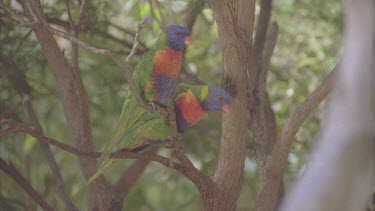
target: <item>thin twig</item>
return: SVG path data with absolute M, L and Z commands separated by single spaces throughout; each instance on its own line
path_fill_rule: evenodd
M 82 157 L 95 159 L 100 157 L 101 152 L 88 152 L 82 151 L 76 148 L 63 143 L 52 138 L 47 137 L 35 130 L 22 123 L 7 119 L 0 119 L 0 125 L 4 124 L 9 126 L 9 128 L 0 131 L 0 137 L 19 132 L 26 133 L 30 135 L 39 141 L 49 144 L 61 149 L 74 155 L 78 157 Z M 150 160 L 158 162 L 167 167 L 169 167 L 169 159 L 163 157 L 155 154 L 143 154 L 131 153 L 118 152 L 114 153 L 111 153 L 110 158 L 131 159 L 141 159 Z M 174 162 L 174 168 L 178 167 L 182 165 Z
M 71 13 L 71 8 L 69 2 L 69 0 L 64 1 L 66 2 L 67 12 L 68 13 L 69 23 L 72 30 L 74 31 L 74 23 Z
M 177 171 L 189 179 L 200 189 L 207 185 L 213 185 L 211 179 L 196 169 L 192 163 L 182 151 L 176 152 L 176 156 L 180 161 L 181 163 L 172 162 L 174 163 L 171 167 L 170 163 L 170 159 L 164 157 L 156 154 L 150 153 L 142 153 L 116 152 L 110 154 L 110 158 L 123 159 L 133 159 L 150 160 L 161 164 L 166 167 L 173 169 Z M 3 124 L 8 125 L 8 128 L 0 131 L 0 137 L 5 136 L 11 134 L 20 132 L 29 134 L 37 140 L 54 146 L 81 158 L 88 158 L 95 159 L 100 157 L 102 153 L 100 152 L 88 152 L 82 151 L 76 148 L 63 143 L 52 138 L 47 137 L 35 130 L 22 123 L 7 119 L 0 119 L 0 125 Z
M 80 7 L 80 11 L 77 20 L 76 18 L 75 26 L 79 28 L 82 23 L 84 19 L 84 15 L 86 15 L 86 12 L 88 8 L 89 4 L 89 0 L 83 0 Z
M 328 95 L 332 91 L 335 86 L 338 76 L 338 72 L 339 62 L 328 75 L 324 81 L 302 102 L 297 106 L 286 122 L 281 132 L 280 139 L 278 143 L 278 147 L 282 148 L 282 151 L 289 152 L 289 148 L 294 139 L 293 138 L 299 129 L 302 124 L 311 113 Z M 275 149 L 279 149 L 277 147 L 275 145 Z M 273 155 L 278 153 L 274 152 Z
M 8 118 L 14 113 L 15 113 L 18 108 L 22 105 L 22 101 L 19 102 L 11 107 L 7 109 L 2 113 L 0 114 L 0 118 Z
M 109 57 L 112 58 L 116 57 L 117 55 L 111 51 L 104 49 L 97 48 L 85 42 L 74 37 L 70 35 L 65 32 L 58 30 L 47 25 L 44 26 L 52 33 L 59 36 L 71 41 L 88 50 L 96 54 L 104 55 Z
M 9 74 L 8 78 L 13 86 L 18 92 L 22 98 L 22 102 L 25 108 L 35 130 L 42 134 L 43 134 L 43 131 L 31 102 L 29 96 L 30 90 L 29 86 L 26 81 L 25 77 L 21 70 L 18 69 L 12 59 L 6 56 L 0 55 L 0 57 L 5 68 L 9 71 L 13 72 L 13 74 Z M 40 144 L 44 154 L 45 154 L 49 165 L 51 169 L 55 188 L 58 195 L 62 200 L 68 210 L 78 210 L 65 192 L 64 187 L 64 183 L 58 166 L 48 144 L 40 142 Z M 10 118 L 8 117 L 2 117 L 5 118 Z
M 7 164 L 0 156 L 0 168 L 3 172 L 9 176 L 18 184 L 22 187 L 25 191 L 42 209 L 46 211 L 52 211 L 53 209 L 43 198 L 31 185 L 29 181 L 21 175 L 21 173 L 16 169 L 14 165 L 10 164 Z
M 58 195 L 62 200 L 64 204 L 68 210 L 78 211 L 78 208 L 74 205 L 72 201 L 66 193 L 64 189 L 64 182 L 59 168 L 51 150 L 48 144 L 43 142 L 40 142 L 43 151 L 47 158 L 47 160 L 52 171 L 52 173 L 54 181 L 54 185 L 56 189 L 56 191 Z M 34 128 L 41 134 L 43 134 L 43 131 L 35 112 L 35 111 L 32 106 L 30 99 L 28 95 L 24 95 L 24 101 L 23 99 L 24 105 L 31 120 Z
M 164 23 L 161 22 L 161 20 L 159 20 L 155 13 L 154 9 L 153 2 L 152 0 L 148 0 L 148 2 L 150 6 L 150 11 L 153 18 L 158 24 L 160 28 L 164 28 L 165 27 Z

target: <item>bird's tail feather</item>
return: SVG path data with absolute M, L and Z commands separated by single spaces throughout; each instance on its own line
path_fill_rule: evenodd
M 105 169 L 106 170 L 114 164 L 118 159 L 109 159 L 107 162 L 103 163 L 103 165 L 87 180 L 78 190 L 73 196 L 73 198 L 74 198 L 85 189 L 97 178 L 104 173 Z

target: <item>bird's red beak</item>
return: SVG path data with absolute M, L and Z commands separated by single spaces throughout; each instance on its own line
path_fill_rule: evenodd
M 185 36 L 185 45 L 188 45 L 192 43 L 192 37 L 191 36 L 187 36 L 186 38 Z
M 223 106 L 221 110 L 223 113 L 226 113 L 231 111 L 231 105 L 229 104 L 227 104 Z

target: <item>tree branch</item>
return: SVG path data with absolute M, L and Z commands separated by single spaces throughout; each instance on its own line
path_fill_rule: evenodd
M 77 20 L 76 18 L 75 27 L 81 27 L 80 26 L 84 20 L 84 16 L 86 15 L 86 12 L 88 8 L 89 4 L 89 0 L 83 0 L 81 4 L 79 14 Z M 79 28 L 77 29 L 80 30 Z
M 338 77 L 338 70 L 340 63 L 338 63 L 331 71 L 326 78 L 307 98 L 297 106 L 289 118 L 286 122 L 281 132 L 279 144 L 282 149 L 279 151 L 285 151 L 289 152 L 290 146 L 294 139 L 294 137 L 302 124 L 312 112 L 328 95 L 332 91 L 336 84 Z M 277 152 L 274 152 L 273 157 Z
M 279 139 L 276 143 L 271 154 L 267 158 L 264 168 L 264 177 L 263 181 L 265 181 L 260 187 L 258 191 L 256 208 L 257 206 L 262 209 L 271 210 L 277 205 L 269 202 L 277 202 L 277 196 L 282 175 L 283 170 L 287 162 L 287 159 L 293 139 L 299 128 L 306 119 L 311 113 L 328 95 L 333 89 L 337 80 L 338 65 L 336 65 L 326 78 L 304 101 L 300 103 L 285 124 L 283 128 Z
M 133 187 L 134 186 L 146 167 L 150 162 L 150 160 L 143 160 L 139 159 L 136 161 L 125 171 L 117 182 L 113 189 L 114 196 L 118 201 L 122 201 Z
M 1 59 L 0 63 L 2 63 L 8 73 L 8 78 L 11 82 L 14 88 L 16 89 L 23 99 L 22 100 L 33 126 L 39 133 L 43 134 L 43 131 L 35 112 L 32 106 L 29 96 L 30 91 L 29 86 L 26 81 L 25 76 L 16 66 L 13 60 L 6 56 L 0 54 Z M 58 195 L 62 200 L 68 210 L 78 210 L 67 195 L 64 190 L 64 183 L 60 171 L 51 151 L 48 144 L 40 142 L 41 147 L 44 153 L 47 158 L 48 163 L 52 171 L 53 178 L 54 182 L 54 186 Z
M 213 179 L 217 188 L 213 190 L 212 196 L 203 201 L 206 210 L 236 210 L 237 201 L 242 187 L 244 176 L 244 165 L 246 154 L 246 145 L 245 141 L 246 137 L 246 105 L 246 83 L 247 79 L 246 74 L 247 65 L 251 46 L 251 36 L 253 28 L 254 6 L 256 1 L 244 0 L 235 1 L 232 5 L 228 1 L 214 0 L 211 3 L 217 25 L 219 40 L 222 50 L 223 85 L 232 97 L 233 100 L 231 113 L 223 114 L 220 154 Z
M 64 204 L 68 210 L 78 211 L 78 208 L 74 205 L 72 201 L 69 197 L 65 192 L 64 183 L 60 170 L 48 144 L 46 143 L 40 142 L 42 149 L 44 153 L 47 158 L 47 160 L 52 171 L 53 179 L 55 188 L 58 195 L 62 200 Z M 39 133 L 43 134 L 43 131 L 41 126 L 36 115 L 35 111 L 32 106 L 30 99 L 28 95 L 23 96 L 24 100 L 23 101 L 30 119 L 31 119 L 33 125 Z
M 14 113 L 15 113 L 18 108 L 22 105 L 22 101 L 19 102 L 11 107 L 7 109 L 3 112 L 0 115 L 0 119 L 4 119 L 8 118 Z
M 252 50 L 254 54 L 259 56 L 261 58 L 262 54 L 266 40 L 266 36 L 270 19 L 271 13 L 271 8 L 272 0 L 262 0 L 260 4 L 260 11 L 257 24 L 256 33 Z
M 263 52 L 262 59 L 260 66 L 260 71 L 258 79 L 258 82 L 259 90 L 264 90 L 263 95 L 266 91 L 266 84 L 268 72 L 270 61 L 274 51 L 277 41 L 279 28 L 277 23 L 275 20 L 270 26 L 269 33 L 268 31 L 266 41 L 265 43 Z M 262 96 L 260 98 L 264 97 L 266 96 Z
M 197 169 L 193 166 L 191 162 L 182 158 L 183 162 L 179 163 L 173 162 L 172 167 L 170 164 L 170 159 L 164 157 L 156 154 L 148 153 L 132 153 L 116 152 L 110 154 L 110 158 L 123 159 L 131 159 L 150 160 L 161 164 L 168 168 L 174 169 L 186 177 L 190 180 L 199 188 L 206 187 L 205 185 L 212 183 L 209 177 L 203 174 Z M 22 123 L 17 122 L 10 120 L 4 119 L 0 119 L 0 125 L 3 124 L 10 126 L 6 129 L 0 131 L 0 137 L 8 135 L 14 133 L 20 132 L 29 134 L 37 140 L 54 146 L 81 158 L 87 158 L 94 159 L 99 158 L 102 153 L 100 152 L 88 152 L 80 150 L 76 148 L 63 143 L 52 138 L 47 137 L 35 130 Z
M 71 137 L 74 141 L 76 147 L 81 150 L 93 151 L 93 146 L 92 135 L 90 131 L 90 122 L 82 109 L 80 101 L 80 97 L 76 88 L 76 80 L 66 58 L 59 48 L 53 35 L 45 26 L 48 26 L 46 17 L 43 11 L 43 8 L 40 1 L 34 0 L 23 1 L 24 9 L 29 15 L 29 19 L 33 21 L 33 24 L 29 26 L 33 29 L 37 39 L 40 43 L 41 47 L 56 80 L 58 88 L 60 101 L 62 104 L 66 118 L 67 124 Z M 91 184 L 92 192 L 95 197 L 95 201 L 100 209 L 107 209 L 111 201 L 111 196 L 110 189 L 104 177 L 100 177 Z M 87 178 L 95 172 L 96 168 L 96 160 L 82 157 L 79 157 L 80 166 L 85 177 Z
M 0 156 L 0 168 L 3 172 L 9 176 L 18 184 L 22 187 L 25 191 L 42 209 L 46 211 L 52 211 L 53 209 L 42 197 L 31 185 L 29 181 L 26 180 L 16 168 L 11 164 L 7 164 Z

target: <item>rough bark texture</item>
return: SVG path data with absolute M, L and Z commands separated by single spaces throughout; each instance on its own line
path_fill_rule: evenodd
M 246 97 L 246 70 L 253 26 L 254 8 L 255 2 L 246 0 L 242 1 L 237 1 L 232 5 L 225 1 L 217 0 L 212 2 L 212 6 L 217 23 L 220 43 L 222 50 L 223 84 L 224 88 L 230 93 L 233 98 L 232 112 L 223 115 L 223 127 L 221 141 L 221 147 L 219 159 L 213 179 L 216 184 L 217 190 L 214 191 L 211 201 L 205 203 L 205 210 L 236 210 L 236 204 L 242 187 L 244 172 L 244 162 L 246 154 L 246 146 L 245 142 L 246 136 L 246 105 L 247 102 Z
M 306 171 L 285 202 L 281 210 L 295 210 L 366 210 L 370 194 L 375 184 L 375 141 L 374 105 L 375 101 L 374 74 L 374 0 L 368 0 L 358 1 L 346 0 L 345 36 L 344 40 L 345 50 L 340 69 L 337 90 L 330 107 L 329 113 L 320 142 L 313 154 Z

